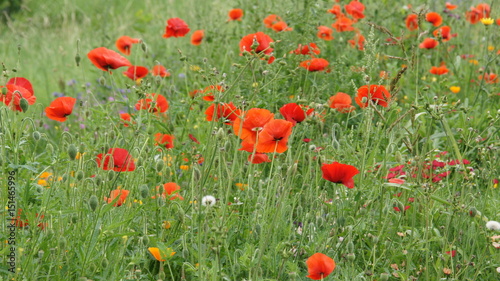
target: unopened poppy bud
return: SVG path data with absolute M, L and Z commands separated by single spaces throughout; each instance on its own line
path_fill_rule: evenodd
M 75 177 L 76 177 L 76 180 L 79 181 L 83 179 L 84 177 L 84 172 L 82 170 L 78 170 Z
M 381 273 L 380 276 L 379 280 L 382 281 L 387 281 L 389 278 L 389 274 L 384 272 L 385 273 Z
M 224 139 L 226 136 L 226 134 L 223 128 L 219 128 L 217 132 L 216 133 L 216 137 L 219 139 Z
M 354 253 L 350 253 L 348 254 L 347 255 L 347 259 L 350 261 L 354 261 L 356 257 Z
M 78 150 L 74 144 L 70 144 L 68 148 L 68 155 L 70 159 L 71 160 L 75 160 L 78 152 Z
M 5 87 L 2 87 L 2 91 L 1 89 L 2 93 L 1 91 L 2 95 L 6 95 L 8 91 L 9 90 Z
M 147 185 L 144 184 L 139 186 L 139 191 L 141 198 L 145 199 L 145 198 L 149 197 L 149 189 Z
M 231 65 L 237 68 L 241 68 L 244 67 L 240 64 L 234 63 Z M 244 53 L 246 53 L 245 51 Z
M 95 182 L 97 186 L 100 186 L 101 185 L 103 180 L 101 176 L 102 175 L 96 175 L 94 179 Z
M 286 61 L 282 60 L 280 60 L 279 63 L 281 65 L 287 65 Z
M 396 208 L 397 208 L 401 211 L 405 210 L 404 209 L 404 205 L 400 202 L 396 200 L 393 204 L 393 207 Z
M 338 227 L 342 227 L 344 226 L 346 221 L 345 217 L 340 217 L 338 218 L 337 219 L 337 224 L 340 226 Z
M 75 57 L 76 66 L 78 67 L 80 64 L 81 58 L 78 52 Z
M 20 107 L 22 111 L 23 112 L 27 112 L 29 105 L 28 101 L 24 98 L 21 98 L 20 101 Z
M 368 102 L 368 98 L 366 97 L 362 97 L 361 102 L 363 104 Z
M 101 267 L 103 268 L 107 268 L 109 264 L 109 260 L 108 262 L 107 258 L 103 258 L 101 262 Z
M 97 209 L 98 203 L 98 199 L 96 195 L 92 195 L 89 200 L 89 206 L 93 212 L 94 211 Z
M 61 180 L 63 183 L 66 182 L 68 179 L 68 174 L 66 173 L 64 174 L 63 175 Z
M 367 75 L 365 75 L 364 77 L 364 81 L 368 82 L 372 79 Z
M 149 243 L 149 237 L 147 236 L 143 236 L 141 240 L 142 240 L 142 244 L 144 245 L 148 245 Z
M 108 175 L 108 181 L 112 181 L 114 178 L 115 174 L 113 170 L 111 170 L 109 171 L 107 177 Z
M 193 178 L 195 182 L 196 180 L 196 182 L 200 180 L 201 180 L 201 171 L 197 168 L 199 167 L 194 166 L 192 170 L 193 172 Z
M 287 176 L 290 177 L 294 175 L 297 171 L 297 163 L 294 163 L 293 165 L 288 168 L 287 172 Z
M 397 151 L 395 154 L 395 158 L 397 162 L 402 162 L 402 155 L 400 151 Z
M 177 212 L 179 224 L 180 223 L 182 224 L 184 222 L 185 218 L 185 213 L 183 209 L 179 206 L 178 209 L 178 214 Z
M 35 141 L 39 141 L 41 137 L 41 135 L 38 131 L 34 131 L 32 134 L 32 136 Z
M 180 61 L 186 61 L 187 59 L 187 57 L 183 55 L 183 56 L 180 57 Z
M 352 253 L 354 252 L 354 245 L 352 241 L 349 241 L 346 246 L 347 252 Z
M 147 46 L 145 42 L 141 40 L 140 43 L 141 41 L 141 49 L 144 50 L 142 51 L 146 53 L 147 51 Z
M 106 78 L 102 76 L 100 78 L 99 76 L 98 83 L 101 85 L 106 85 Z
M 38 251 L 38 258 L 41 259 L 42 259 L 44 255 L 44 251 L 43 250 L 39 250 L 41 251 Z
M 477 209 L 473 207 L 471 207 L 469 211 L 469 215 L 472 217 L 475 217 L 477 214 Z
M 155 168 L 157 172 L 161 172 L 163 170 L 164 166 L 164 162 L 162 160 L 158 160 L 156 163 L 156 164 Z
M 183 247 L 182 252 L 181 251 L 183 258 L 187 259 L 189 256 L 189 252 L 188 247 Z
M 65 237 L 61 236 L 62 237 L 59 237 L 58 245 L 60 249 L 65 249 L 67 243 L 65 242 L 67 242 Z
M 254 38 L 251 46 L 251 50 L 254 50 L 260 45 L 256 38 Z
M 158 273 L 158 279 L 160 280 L 164 280 L 166 277 L 166 273 L 163 271 L 162 271 Z

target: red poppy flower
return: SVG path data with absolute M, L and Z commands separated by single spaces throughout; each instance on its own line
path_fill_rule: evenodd
M 332 27 L 336 29 L 338 32 L 353 31 L 354 31 L 354 27 L 352 27 L 352 25 L 354 22 L 349 18 L 345 16 L 340 16 L 342 17 L 338 17 L 336 21 L 332 24 Z
M 15 225 L 16 227 L 21 228 L 25 227 L 29 225 L 29 223 L 27 219 L 22 219 L 27 215 L 23 215 L 23 211 L 22 209 L 18 209 L 17 213 L 17 217 L 13 217 L 11 221 L 11 224 Z M 37 221 L 34 223 L 39 222 L 37 225 L 40 229 L 44 230 L 47 226 L 48 224 L 40 221 L 44 218 L 44 214 L 39 214 L 37 213 L 35 214 Z
M 299 66 L 308 70 L 309 71 L 313 72 L 316 71 L 323 71 L 329 64 L 330 63 L 326 60 L 321 58 L 313 58 L 308 60 L 307 60 L 300 63 Z
M 287 23 L 283 21 L 279 21 L 272 25 L 272 29 L 277 32 L 286 31 L 291 31 L 294 29 L 289 27 L 288 27 Z
M 168 196 L 170 196 L 169 200 L 179 199 L 180 200 L 184 200 L 184 198 L 178 193 L 181 189 L 179 185 L 173 182 L 171 182 L 163 184 L 163 187 L 157 186 L 156 187 L 157 192 L 160 192 L 161 189 L 163 189 L 162 194 L 157 194 L 158 197 L 165 198 Z M 152 196 L 153 199 L 157 198 L 155 197 L 157 196 Z
M 330 108 L 333 108 L 342 113 L 347 113 L 351 112 L 355 109 L 352 105 L 352 99 L 348 94 L 341 92 L 339 92 L 333 96 L 329 98 L 329 104 Z
M 446 254 L 450 255 L 451 257 L 455 257 L 456 253 L 456 250 L 451 250 L 453 251 L 446 251 Z
M 392 208 L 397 212 L 401 212 L 401 209 L 399 207 L 395 206 Z M 403 211 L 404 212 L 412 207 L 408 205 L 406 206 L 404 206 Z
M 489 18 L 490 16 L 490 7 L 489 5 L 485 3 L 480 3 L 482 4 L 479 4 L 475 7 L 471 7 L 469 11 L 466 12 L 466 20 L 470 22 L 471 24 L 475 24 L 481 20 L 483 18 Z
M 332 37 L 333 30 L 330 28 L 326 26 L 318 26 L 318 28 L 317 37 L 321 39 L 329 41 L 334 39 L 333 35 Z
M 154 93 L 146 94 L 146 98 L 142 99 L 141 99 L 136 103 L 135 108 L 137 110 L 147 110 L 154 113 L 159 112 L 163 113 L 167 111 L 169 107 L 169 105 L 167 99 L 162 95 Z
M 243 10 L 241 9 L 231 9 L 228 14 L 229 18 L 228 21 L 231 21 L 236 20 L 241 21 L 241 19 L 243 15 Z
M 113 170 L 118 172 L 133 171 L 135 170 L 135 165 L 134 161 L 132 157 L 126 149 L 118 148 L 110 148 L 107 153 L 103 155 L 102 153 L 97 155 L 96 160 L 99 167 L 104 170 Z
M 108 71 L 111 69 L 115 69 L 126 66 L 131 66 L 131 63 L 126 58 L 122 56 L 118 53 L 112 50 L 108 49 L 104 47 L 100 47 L 90 51 L 87 56 L 92 63 L 98 68 L 104 71 Z
M 203 100 L 208 101 L 213 101 L 215 100 L 215 96 L 213 93 L 214 90 L 220 93 L 224 92 L 226 90 L 220 85 L 209 85 L 211 86 L 207 86 L 203 91 L 200 91 L 204 93 Z
M 357 46 L 358 50 L 364 50 L 364 46 L 365 38 L 361 33 L 357 32 L 354 37 L 353 39 L 349 40 L 348 39 L 348 43 L 352 46 L 350 47 L 356 48 Z
M 439 37 L 441 38 L 443 42 L 449 41 L 452 37 L 456 37 L 457 36 L 456 32 L 455 34 L 451 34 L 451 28 L 448 26 L 442 26 L 434 31 L 433 34 L 435 37 Z
M 163 145 L 166 149 L 170 149 L 174 147 L 174 141 L 175 137 L 171 135 L 158 133 L 156 134 L 155 135 L 155 140 L 156 144 L 154 145 Z
M 274 14 L 272 14 L 268 16 L 263 20 L 263 22 L 267 28 L 272 28 L 273 25 L 277 22 L 282 21 L 282 18 Z
M 411 31 L 416 30 L 417 30 L 419 26 L 418 25 L 418 15 L 416 14 L 411 14 L 409 15 L 408 15 L 405 21 L 407 29 Z
M 281 114 L 287 121 L 292 122 L 293 126 L 295 126 L 295 124 L 300 123 L 305 120 L 306 116 L 304 110 L 300 106 L 295 103 L 289 103 L 282 106 L 279 110 Z
M 342 164 L 338 162 L 334 162 L 331 164 L 323 164 L 321 168 L 323 178 L 329 181 L 336 183 L 341 183 L 350 189 L 354 188 L 354 183 L 353 176 L 359 173 L 358 169 L 352 165 Z
M 112 190 L 110 194 L 110 197 L 104 197 L 104 200 L 109 204 L 114 201 L 117 197 L 119 198 L 113 205 L 114 207 L 118 207 L 124 204 L 127 197 L 129 193 L 129 190 L 117 189 L 116 190 Z
M 54 120 L 61 122 L 62 122 L 66 121 L 67 117 L 67 116 L 71 115 L 74 106 L 76 102 L 76 99 L 72 97 L 59 97 L 52 101 L 49 107 L 46 107 L 45 111 L 48 118 Z
M 266 123 L 261 132 L 259 133 L 257 142 L 256 151 L 262 153 L 281 153 L 285 152 L 288 148 L 287 143 L 288 139 L 292 132 L 293 123 L 285 120 L 278 119 L 274 119 Z
M 306 263 L 308 270 L 309 275 L 305 276 L 314 280 L 322 280 L 332 273 L 336 266 L 335 261 L 331 258 L 321 253 L 316 253 L 307 259 Z
M 204 30 L 197 30 L 192 34 L 191 39 L 191 44 L 196 46 L 200 45 L 204 37 Z
M 253 164 L 259 164 L 267 162 L 271 162 L 271 161 L 268 156 L 268 155 L 264 153 L 260 153 L 256 152 L 255 154 L 252 154 L 248 156 L 248 162 L 252 163 Z
M 453 10 L 457 8 L 459 6 L 451 4 L 450 2 L 446 2 L 445 5 L 446 9 L 451 10 Z
M 190 30 L 186 22 L 179 18 L 171 18 L 167 20 L 167 24 L 165 34 L 163 34 L 164 39 L 165 38 L 176 37 L 184 37 Z
M 437 27 L 441 25 L 442 23 L 442 18 L 438 13 L 434 12 L 430 12 L 426 14 L 426 21 L 431 23 L 433 26 Z
M 131 122 L 131 115 L 128 113 L 120 113 L 120 119 L 121 119 L 123 124 L 125 127 L 129 127 L 129 125 Z
M 242 56 L 244 52 L 250 52 L 254 51 L 255 53 L 260 54 L 271 55 L 274 49 L 270 47 L 270 43 L 274 40 L 266 34 L 262 32 L 258 32 L 256 33 L 247 35 L 242 38 L 239 44 L 240 48 L 240 56 Z M 268 60 L 268 63 L 272 63 L 274 61 L 274 57 L 270 57 Z M 252 45 L 254 45 L 254 40 L 258 44 L 256 48 L 252 49 Z
M 131 66 L 126 70 L 128 71 L 123 72 L 124 75 L 131 79 L 135 81 L 143 78 L 147 76 L 149 72 L 149 69 L 143 66 Z
M 28 79 L 21 77 L 13 77 L 5 84 L 8 85 L 15 85 L 24 88 L 33 95 L 34 95 L 34 93 L 33 88 L 31 83 Z
M 333 7 L 331 9 L 327 10 L 327 12 L 332 14 L 336 16 L 337 18 L 341 16 L 344 16 L 343 12 L 342 14 L 342 10 L 341 6 L 336 4 L 337 5 L 333 5 Z
M 368 107 L 368 102 L 371 101 L 376 104 L 380 105 L 386 108 L 391 97 L 390 93 L 386 89 L 383 85 L 366 85 L 359 88 L 357 92 L 357 95 L 355 99 L 356 103 L 362 108 Z
M 27 89 L 19 85 L 23 85 L 23 83 L 17 84 L 9 84 L 14 79 L 12 79 L 4 86 L 0 86 L 0 101 L 4 103 L 13 110 L 22 112 L 23 110 L 20 105 L 21 101 L 23 98 L 27 101 L 29 105 L 33 105 L 36 101 L 36 97 L 34 96 L 32 91 L 31 84 L 28 87 L 31 89 Z M 6 92 L 5 95 L 1 93 Z M 30 82 L 25 79 L 28 83 Z
M 199 144 L 201 143 L 197 140 L 196 136 L 195 138 L 192 134 L 189 134 L 189 138 L 194 142 L 198 144 Z
M 430 70 L 430 73 L 436 75 L 440 75 L 447 74 L 449 71 L 444 63 L 440 65 L 442 66 L 436 67 L 437 66 L 432 66 Z
M 365 9 L 365 7 L 361 2 L 354 0 L 356 1 L 351 1 L 350 3 L 344 6 L 345 9 L 347 13 L 351 15 L 354 19 L 362 19 L 366 16 L 363 13 Z
M 165 77 L 169 77 L 171 75 L 164 66 L 160 65 L 155 65 L 151 71 L 153 76 L 159 76 L 163 78 Z
M 439 45 L 439 42 L 432 38 L 426 38 L 419 46 L 419 48 L 432 49 Z
M 496 74 L 492 73 L 485 73 L 483 77 L 483 75 L 479 75 L 479 80 L 483 80 L 486 82 L 484 83 L 491 84 L 497 83 L 499 82 L 499 78 Z
M 309 55 L 313 58 L 315 54 L 320 54 L 320 50 L 316 44 L 314 43 L 310 43 L 306 45 L 299 44 L 297 49 L 295 50 L 290 52 L 298 55 L 300 54 L 305 55 Z
M 122 36 L 118 38 L 115 44 L 118 50 L 122 53 L 126 55 L 130 55 L 131 51 L 132 45 L 133 44 L 139 43 L 141 41 L 140 39 L 132 38 L 128 36 Z
M 258 133 L 263 130 L 264 126 L 269 122 L 274 119 L 274 114 L 269 111 L 270 110 L 257 108 L 253 108 L 244 113 L 243 119 L 239 118 L 235 119 L 233 124 L 233 128 L 234 134 L 238 135 L 242 140 L 246 140 L 252 144 L 256 142 L 256 138 Z
M 227 124 L 232 124 L 241 114 L 241 110 L 237 108 L 236 107 L 232 102 L 228 103 L 221 103 L 217 105 L 217 111 L 215 107 L 216 105 L 214 104 L 210 105 L 205 112 L 207 122 L 208 121 L 217 121 L 221 118 L 222 118 L 226 119 L 223 121 Z

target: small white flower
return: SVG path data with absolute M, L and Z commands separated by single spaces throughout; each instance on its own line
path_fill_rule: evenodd
M 214 196 L 208 195 L 203 197 L 201 202 L 203 206 L 211 206 L 215 205 L 216 202 L 216 198 Z
M 489 221 L 486 223 L 486 227 L 491 230 L 500 230 L 500 222 L 494 221 Z

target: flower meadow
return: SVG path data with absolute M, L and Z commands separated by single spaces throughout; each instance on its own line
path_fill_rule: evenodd
M 1 193 L 0 280 L 499 280 L 500 272 L 499 120 L 500 116 L 500 12 L 493 2 L 377 1 L 216 1 L 212 3 L 195 1 L 110 1 L 105 8 L 100 1 L 31 1 L 11 1 L 1 23 L 0 136 Z

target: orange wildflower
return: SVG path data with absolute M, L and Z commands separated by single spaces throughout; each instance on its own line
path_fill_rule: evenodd
M 318 26 L 318 30 L 317 37 L 321 39 L 329 41 L 334 39 L 333 35 L 332 37 L 333 30 L 326 26 Z
M 118 50 L 122 53 L 126 55 L 130 55 L 131 51 L 132 45 L 133 44 L 139 43 L 141 41 L 140 39 L 132 38 L 128 36 L 122 36 L 118 38 L 115 44 Z
M 236 20 L 241 21 L 241 19 L 244 13 L 243 14 L 243 10 L 238 8 L 239 9 L 234 9 L 230 10 L 228 14 L 229 18 L 228 21 L 232 21 Z
M 439 13 L 434 12 L 430 12 L 426 14 L 426 21 L 431 23 L 432 24 L 436 27 L 441 25 L 442 23 L 442 18 Z
M 338 32 L 353 31 L 354 31 L 354 27 L 352 27 L 352 25 L 354 22 L 349 18 L 345 16 L 340 16 L 342 17 L 338 17 L 336 21 L 332 24 L 332 27 L 336 29 Z

